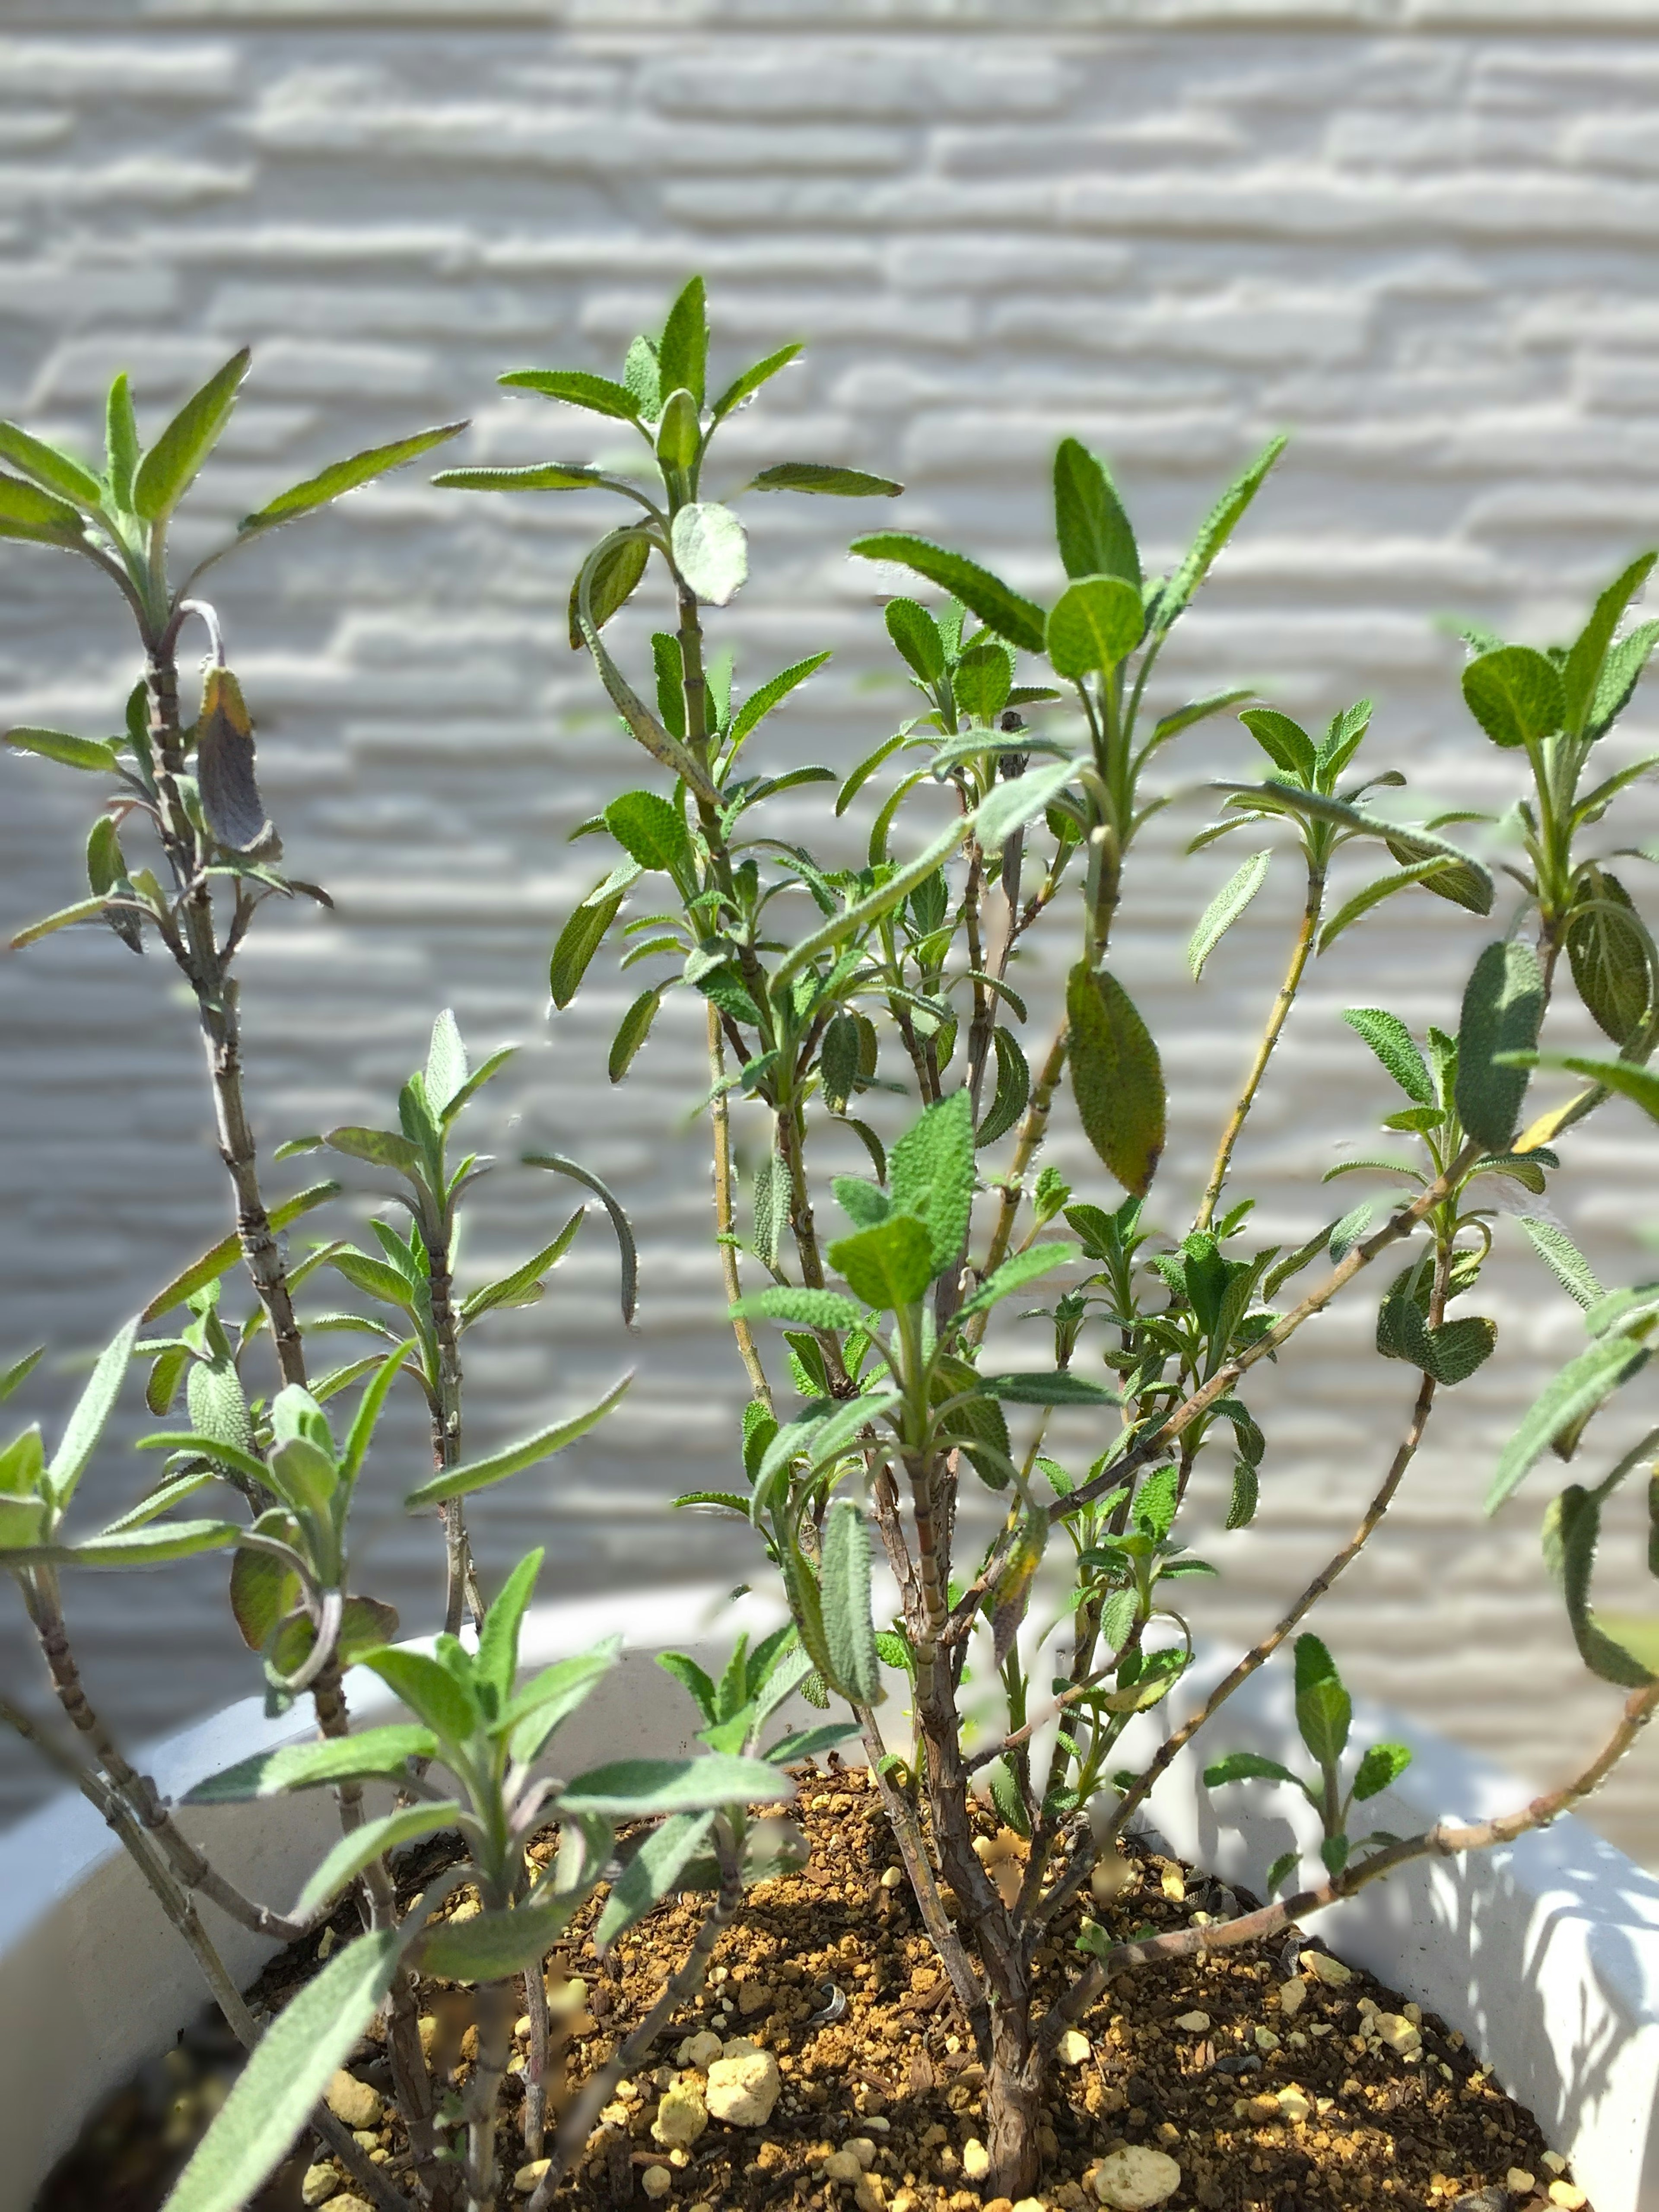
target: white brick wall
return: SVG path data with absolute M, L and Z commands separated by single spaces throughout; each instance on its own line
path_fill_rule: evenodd
M 1618 559 L 1659 534 L 1659 44 L 1649 4 L 1285 7 L 1140 0 L 550 5 L 240 0 L 9 5 L 0 21 L 0 407 L 85 438 L 108 373 L 131 368 L 149 419 L 245 339 L 255 374 L 196 511 L 217 527 L 331 453 L 469 410 L 480 458 L 592 454 L 605 434 L 491 381 L 523 362 L 605 366 L 690 268 L 709 276 L 722 362 L 804 336 L 811 353 L 733 431 L 730 459 L 848 458 L 906 478 L 905 520 L 977 550 L 1035 589 L 1054 583 L 1042 475 L 1055 437 L 1076 430 L 1113 457 L 1156 558 L 1170 553 L 1226 474 L 1275 426 L 1296 431 L 1291 451 L 1173 655 L 1169 688 L 1253 678 L 1310 716 L 1374 692 L 1379 752 L 1441 804 L 1510 788 L 1457 703 L 1455 651 L 1429 624 L 1446 606 L 1550 635 Z M 542 995 L 549 936 L 594 870 L 563 834 L 637 769 L 561 635 L 571 562 L 598 515 L 578 501 L 466 502 L 411 477 L 219 572 L 219 603 L 261 724 L 263 774 L 295 866 L 333 887 L 337 911 L 276 917 L 246 961 L 249 1052 L 267 1139 L 381 1105 L 446 1000 L 478 1044 L 526 1041 L 483 1119 L 505 1159 L 532 1135 L 578 1150 L 624 1190 L 647 1247 L 642 1329 L 630 1346 L 613 1317 L 614 1256 L 592 1228 L 546 1306 L 501 1324 L 474 1368 L 475 1441 L 502 1437 L 638 1361 L 626 1411 L 568 1458 L 480 1504 L 477 1528 L 489 1567 L 544 1540 L 555 1588 L 755 1567 L 744 1542 L 705 1522 L 665 1522 L 664 1497 L 722 1476 L 740 1376 L 720 1326 L 701 1139 L 680 1126 L 702 1082 L 695 1010 L 672 1003 L 632 1084 L 610 1094 L 602 1057 L 628 984 L 607 969 L 551 1029 Z M 91 1346 L 224 1220 L 191 1024 L 167 974 L 94 932 L 0 963 L 5 1248 L 0 1346 Z M 1507 1261 L 1498 1274 L 1500 1357 L 1447 1406 L 1392 1526 L 1327 1618 L 1354 1676 L 1541 1778 L 1573 1756 L 1610 1701 L 1583 1685 L 1536 1557 L 1537 1495 L 1491 1528 L 1477 1509 L 1492 1444 L 1577 1329 L 1569 1304 Z M 1252 1634 L 1373 1487 L 1410 1394 L 1406 1371 L 1364 1364 L 1364 1302 L 1321 1323 L 1252 1395 L 1277 1451 L 1259 1529 L 1224 1541 L 1205 1624 Z M 1312 1228 L 1334 1139 L 1367 1130 L 1382 1089 L 1337 1012 L 1383 997 L 1418 1019 L 1448 1017 L 1481 930 L 1426 900 L 1322 962 L 1255 1121 L 1243 1165 L 1272 1236 Z M 1227 857 L 1167 867 L 1196 800 L 1138 859 L 1121 957 L 1183 1091 L 1158 1205 L 1178 1224 L 1283 957 L 1295 892 L 1287 871 L 1194 990 L 1181 947 Z M 866 573 L 842 559 L 854 513 L 756 501 L 757 576 L 730 621 L 750 678 L 823 643 L 838 657 L 768 740 L 773 759 L 852 760 L 899 707 Z M 211 1564 L 159 1585 L 100 1579 L 71 1593 L 94 1688 L 125 1726 L 152 1729 L 246 1686 Z M 97 730 L 135 674 L 112 593 L 64 562 L 0 553 L 0 712 Z M 86 802 L 61 772 L 0 764 L 0 918 L 9 928 L 74 896 Z M 1613 1109 L 1577 1146 L 1562 1206 L 1613 1279 L 1631 1279 L 1659 1204 L 1635 1122 Z M 389 1456 L 364 1516 L 363 1578 L 422 1625 L 436 1597 L 428 1532 L 404 1522 Z M 565 1195 L 503 1173 L 481 1203 L 477 1259 L 520 1250 Z M 1607 1830 L 1651 1857 L 1659 1777 L 1649 1759 L 1604 1801 Z M 1240 770 L 1249 750 L 1225 729 L 1188 745 L 1177 776 Z M 132 1467 L 111 1455 L 90 1486 L 101 1504 L 131 1493 Z M 0 1648 L 9 1680 L 35 1679 L 9 1620 Z M 1641 1602 L 1624 1525 L 1608 1576 Z M 0 1753 L 9 1807 L 38 1784 Z M 1641 705 L 1623 745 L 1652 742 L 1656 708 Z M 1060 1156 L 1100 1182 L 1068 1133 Z

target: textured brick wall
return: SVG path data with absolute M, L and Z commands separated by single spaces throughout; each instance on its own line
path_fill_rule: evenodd
M 1553 635 L 1614 562 L 1659 533 L 1659 52 L 1650 9 L 885 5 L 292 6 L 254 0 L 24 9 L 0 16 L 0 407 L 87 437 L 108 373 L 129 367 L 149 420 L 237 343 L 256 348 L 249 393 L 194 507 L 216 527 L 330 454 L 466 411 L 477 458 L 592 457 L 604 431 L 491 381 L 523 362 L 607 365 L 691 267 L 709 276 L 723 362 L 804 336 L 811 353 L 733 432 L 729 458 L 854 459 L 907 479 L 907 523 L 981 550 L 1033 589 L 1053 585 L 1042 475 L 1057 435 L 1078 431 L 1113 458 L 1156 559 L 1170 555 L 1223 478 L 1276 426 L 1296 431 L 1291 453 L 1172 655 L 1164 696 L 1249 678 L 1310 717 L 1375 693 L 1378 757 L 1407 766 L 1425 803 L 1483 803 L 1510 787 L 1457 703 L 1455 650 L 1430 624 L 1448 606 Z M 664 1522 L 665 1497 L 720 1477 L 740 1376 L 720 1327 L 701 1140 L 681 1126 L 703 1082 L 696 1010 L 672 1001 L 632 1083 L 609 1093 L 602 1059 L 629 984 L 610 968 L 550 1026 L 543 994 L 549 936 L 593 872 L 564 834 L 636 769 L 561 635 L 572 559 L 599 518 L 577 501 L 464 502 L 406 478 L 219 573 L 218 603 L 261 723 L 263 775 L 295 868 L 331 885 L 337 908 L 274 916 L 246 961 L 249 1059 L 265 1139 L 381 1107 L 446 1000 L 477 1044 L 525 1042 L 481 1120 L 504 1160 L 532 1137 L 580 1151 L 627 1194 L 647 1251 L 641 1330 L 628 1342 L 613 1314 L 614 1255 L 592 1227 L 545 1306 L 501 1323 L 476 1358 L 474 1442 L 501 1439 L 638 1362 L 627 1409 L 567 1458 L 481 1503 L 476 1525 L 488 1565 L 544 1540 L 555 1587 L 753 1570 L 744 1544 L 706 1522 Z M 0 963 L 1 1346 L 92 1346 L 224 1220 L 191 1022 L 169 975 L 94 931 Z M 1492 1304 L 1504 1326 L 1498 1358 L 1447 1406 L 1393 1524 L 1327 1618 L 1355 1678 L 1541 1778 L 1572 1756 L 1610 1704 L 1582 1682 L 1537 1558 L 1537 1499 L 1488 1527 L 1477 1508 L 1494 1443 L 1578 1328 L 1566 1299 L 1524 1279 L 1506 1231 Z M 1254 1123 L 1242 1166 L 1270 1236 L 1303 1236 L 1322 1218 L 1317 1174 L 1386 1107 L 1380 1078 L 1335 1015 L 1357 1002 L 1445 1020 L 1482 932 L 1427 899 L 1322 962 Z M 1351 1522 L 1389 1457 L 1412 1378 L 1364 1363 L 1366 1301 L 1323 1321 L 1252 1395 L 1277 1453 L 1258 1529 L 1222 1543 L 1202 1625 L 1251 1633 Z M 1194 990 L 1181 949 L 1227 857 L 1165 866 L 1203 811 L 1190 799 L 1137 860 L 1121 956 L 1182 1092 L 1158 1209 L 1178 1225 L 1283 959 L 1297 894 L 1286 869 Z M 728 623 L 749 680 L 820 644 L 837 658 L 766 741 L 771 761 L 855 759 L 900 710 L 866 571 L 842 559 L 848 509 L 756 502 L 757 575 Z M 246 1686 L 211 1565 L 159 1585 L 100 1578 L 71 1592 L 94 1685 L 125 1725 L 152 1729 Z M 136 672 L 112 595 L 91 573 L 15 548 L 0 554 L 0 711 L 96 731 Z M 0 918 L 9 928 L 74 896 L 85 800 L 62 772 L 0 763 Z M 1561 1206 L 1615 1281 L 1636 1273 L 1659 1202 L 1634 1121 L 1612 1109 L 1576 1145 Z M 404 1522 L 389 1460 L 363 1516 L 362 1573 L 420 1626 L 436 1599 L 429 1532 Z M 483 1195 L 472 1261 L 480 1267 L 550 1233 L 563 1194 L 503 1172 Z M 1659 1773 L 1650 1759 L 1606 1799 L 1607 1832 L 1651 1856 Z M 1245 740 L 1223 728 L 1170 764 L 1176 781 L 1244 769 Z M 131 1466 L 111 1454 L 90 1485 L 100 1504 L 131 1494 Z M 35 1778 L 0 1750 L 5 1803 L 25 1802 Z M 1625 1524 L 1609 1577 L 1638 1596 Z M 1652 743 L 1653 706 L 1639 705 L 1621 750 Z M 7 1675 L 34 1679 L 8 1622 Z M 1100 1182 L 1068 1132 L 1059 1156 Z

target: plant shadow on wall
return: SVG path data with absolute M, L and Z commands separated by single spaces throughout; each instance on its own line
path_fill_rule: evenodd
M 1149 579 L 1104 464 L 1068 439 L 1055 459 L 1056 538 L 1066 581 L 1046 609 L 988 568 L 902 532 L 858 538 L 854 553 L 924 581 L 934 605 L 894 596 L 884 617 L 918 708 L 845 778 L 803 764 L 753 771 L 744 748 L 828 656 L 798 662 L 738 699 L 703 611 L 727 605 L 748 574 L 748 537 L 730 500 L 705 495 L 720 426 L 800 349 L 763 361 L 710 400 L 699 280 L 676 299 L 660 336 L 631 346 L 621 379 L 525 369 L 502 380 L 636 431 L 639 468 L 450 469 L 439 483 L 472 493 L 611 492 L 628 516 L 583 561 L 569 595 L 574 645 L 658 771 L 576 834 L 606 836 L 618 851 L 559 933 L 552 997 L 565 1006 L 612 933 L 650 978 L 627 1011 L 609 1054 L 621 1082 L 665 994 L 694 991 L 705 1004 L 717 1252 L 750 1389 L 730 1490 L 680 1500 L 742 1522 L 776 1569 L 792 1622 L 751 1652 L 740 1643 L 720 1680 L 667 1664 L 698 1708 L 702 1754 L 559 1776 L 548 1763 L 558 1723 L 593 1688 L 615 1645 L 516 1681 L 519 1626 L 541 1560 L 522 1561 L 492 1601 L 471 1568 L 464 1501 L 547 1458 L 615 1404 L 626 1383 L 521 1443 L 469 1461 L 462 1446 L 464 1347 L 497 1307 L 533 1301 L 583 1214 L 504 1278 L 463 1291 L 456 1259 L 462 1201 L 489 1163 L 459 1152 L 457 1125 L 501 1055 L 471 1071 L 452 1016 L 398 1097 L 395 1127 L 340 1127 L 277 1149 L 327 1149 L 384 1176 L 391 1217 L 293 1258 L 278 1233 L 326 1204 L 337 1183 L 267 1206 L 243 1091 L 234 962 L 272 897 L 326 896 L 286 873 L 256 782 L 252 727 L 212 609 L 168 580 L 168 520 L 228 416 L 247 358 L 239 355 L 142 452 L 124 380 L 112 392 L 103 471 L 0 426 L 0 533 L 94 560 L 133 614 L 145 662 L 114 738 L 21 728 L 16 748 L 103 781 L 88 849 L 88 896 L 27 931 L 106 926 L 134 951 L 159 944 L 198 1006 L 237 1228 L 165 1287 L 104 1354 L 51 1455 L 27 1430 L 0 1458 L 0 1536 L 68 1729 L 7 1702 L 5 1717 L 40 1746 L 112 1822 L 254 2055 L 169 2201 L 179 2212 L 227 2212 L 246 2200 L 307 2124 L 388 2212 L 414 2203 L 483 2208 L 500 2191 L 500 2114 L 515 2014 L 530 2036 L 522 2138 L 549 2161 L 530 2201 L 541 2212 L 579 2157 L 610 2089 L 695 1990 L 745 1890 L 791 1862 L 788 1826 L 753 1810 L 793 1793 L 782 1768 L 861 1734 L 920 1911 L 987 2070 L 988 2191 L 1020 2198 L 1038 2179 L 1044 2086 L 1073 2026 L 1117 1979 L 1161 1960 L 1227 1951 L 1302 1920 L 1411 1862 L 1502 1844 L 1547 1823 L 1598 1785 L 1659 1703 L 1659 1621 L 1592 1602 L 1605 1500 L 1621 1482 L 1646 1480 L 1659 1572 L 1659 1427 L 1550 1504 L 1543 1545 L 1590 1672 L 1626 1695 L 1583 1771 L 1513 1814 L 1399 1836 L 1373 1823 L 1406 1747 L 1355 1741 L 1353 1709 L 1329 1644 L 1303 1626 L 1369 1540 L 1409 1473 L 1439 1398 L 1492 1355 L 1495 1324 L 1468 1309 L 1515 1192 L 1546 1294 L 1583 1309 L 1587 1348 L 1549 1383 L 1504 1448 L 1487 1499 L 1494 1511 L 1551 1452 L 1572 1460 L 1594 1414 L 1637 1381 L 1659 1319 L 1659 1285 L 1605 1291 L 1547 1201 L 1559 1146 L 1616 1094 L 1659 1120 L 1659 953 L 1621 879 L 1604 821 L 1623 789 L 1656 764 L 1597 777 L 1597 745 L 1632 696 L 1659 624 L 1628 624 L 1656 555 L 1633 563 L 1567 647 L 1540 651 L 1471 632 L 1463 690 L 1484 738 L 1514 756 L 1516 796 L 1502 818 L 1404 819 L 1403 781 L 1363 761 L 1368 702 L 1339 711 L 1320 734 L 1236 690 L 1159 708 L 1162 656 L 1280 451 L 1278 441 L 1231 487 L 1183 559 Z M 308 1701 L 319 1731 L 192 1794 L 205 1804 L 313 1788 L 336 1793 L 342 1839 L 287 1911 L 243 1896 L 180 1831 L 88 1702 L 64 1620 L 76 1571 L 231 1553 L 230 1599 L 271 1706 Z M 1189 1551 L 1190 1484 L 1200 1453 L 1232 1464 L 1230 1529 L 1249 1525 L 1272 1459 L 1244 1394 L 1264 1361 L 1382 1261 L 1376 1350 L 1402 1368 L 1401 1434 L 1355 1535 L 1139 1772 L 1120 1741 L 1134 1715 L 1155 1711 L 1193 1662 L 1182 1584 L 1218 1570 Z M 1190 947 L 1196 977 L 1281 854 L 1306 884 L 1283 980 L 1188 1227 L 1173 1233 L 1149 1204 L 1164 1136 L 1164 1072 L 1151 1030 L 1112 965 L 1114 932 L 1133 926 L 1133 846 L 1152 814 L 1185 795 L 1155 781 L 1183 731 L 1234 708 L 1262 764 L 1217 787 L 1193 848 L 1240 834 L 1256 848 L 1200 919 Z M 1382 1008 L 1344 1018 L 1378 1065 L 1383 1148 L 1332 1174 L 1372 1184 L 1298 1249 L 1260 1247 L 1234 1151 L 1309 966 L 1353 928 L 1380 927 L 1405 896 L 1438 897 L 1504 933 L 1476 950 L 1456 1015 L 1420 1037 Z M 1212 1753 L 1205 1779 L 1297 1793 L 1318 1820 L 1317 1852 L 1273 1869 L 1270 1901 L 1233 1917 L 1115 1941 L 1086 1920 L 1059 2002 L 1036 2002 L 1037 1955 L 1085 1893 L 1103 1904 L 1124 1878 L 1119 1839 L 1158 1780 L 1235 1690 L 1292 1638 L 1295 1714 L 1305 1754 L 1297 1770 L 1246 1751 Z M 700 1932 L 645 2015 L 562 2117 L 549 2114 L 543 1960 L 603 1884 L 602 1944 L 672 1892 L 712 1898 Z M 436 1516 L 444 1559 L 446 1629 L 429 1652 L 394 1645 L 391 1610 L 352 1585 L 349 1515 L 386 1395 L 404 1379 L 430 1413 L 434 1468 L 410 1508 Z M 349 1891 L 364 1929 L 263 2030 L 222 1966 L 199 1902 L 277 1939 L 319 1923 Z M 135 1358 L 161 1477 L 108 1528 L 69 1525 L 75 1488 Z M 408 2151 L 394 2179 L 319 2100 L 377 2012 L 385 2024 Z M 412 1995 L 417 1972 L 476 1985 L 478 2047 L 463 2089 L 434 2079 Z M 772 803 L 813 787 L 873 811 L 865 866 L 837 867 L 775 823 Z M 237 544 L 418 456 L 463 426 L 445 425 L 325 470 L 242 526 Z M 1029 1051 L 1018 967 L 1028 938 L 1072 930 L 1063 1020 L 1042 1048 Z M 660 573 L 672 620 L 636 687 L 605 639 L 610 619 Z M 811 461 L 765 468 L 749 492 L 886 498 L 899 486 Z M 1076 1193 L 1040 1158 L 1066 1094 L 1110 1183 Z M 740 1231 L 729 1114 L 733 1094 L 765 1113 L 774 1137 Z M 1614 1054 L 1558 1056 L 1540 1043 L 1559 982 L 1570 982 Z M 413 1903 L 399 1903 L 393 1853 L 455 1832 L 460 1856 Z M 374 1668 L 410 1719 L 354 1734 L 342 1669 Z M 179 701 L 177 644 L 193 612 L 212 647 L 199 714 L 186 726 Z M 575 1179 L 605 1207 L 623 1246 L 624 1318 L 632 1310 L 632 1237 L 614 1194 L 562 1155 L 524 1164 Z M 1096 1423 L 1097 1452 L 1067 1467 L 1045 1446 L 1056 1409 Z M 988 1340 L 1012 1298 L 1045 1346 L 1022 1365 Z M 966 1545 L 963 1483 L 984 1485 L 1003 1510 L 984 1547 Z M 1522 1125 L 1535 1067 L 1577 1079 L 1565 1102 Z M 778 1717 L 794 1692 L 852 1717 L 789 1729 Z M 872 1531 L 897 1589 L 898 1611 L 872 1615 Z M 1340 901 L 1339 855 L 1372 854 L 1382 872 Z M 1058 1617 L 1033 1620 L 1040 1569 L 1063 1561 Z M 328 1372 L 313 1372 L 315 1337 L 371 1340 Z M 453 1891 L 476 1883 L 483 1910 L 447 1917 Z M 994 1685 L 994 1728 L 968 1709 Z

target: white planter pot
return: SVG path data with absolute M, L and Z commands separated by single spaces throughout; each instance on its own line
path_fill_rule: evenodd
M 1529 2106 L 1601 2212 L 1659 2212 L 1659 1883 L 1572 1818 L 1501 1853 L 1406 1870 L 1317 1923 L 1327 1942 L 1462 2030 L 1508 2093 Z M 90 2109 L 198 2013 L 205 1996 L 198 1972 L 128 1860 L 88 1806 L 72 1796 L 54 1802 L 0 1839 L 0 2212 L 22 2212 Z M 743 1614 L 718 1609 L 722 1593 L 705 1587 L 549 1606 L 526 1618 L 521 1658 L 530 1670 L 621 1629 L 628 1645 L 618 1668 L 561 1732 L 559 1764 L 566 1771 L 623 1755 L 673 1755 L 692 1748 L 692 1707 L 653 1668 L 654 1653 L 676 1647 L 723 1663 Z M 1290 1790 L 1245 1784 L 1210 1797 L 1190 1754 L 1176 1762 L 1149 1806 L 1158 1832 L 1182 1857 L 1257 1891 L 1305 1811 Z M 235 1881 L 270 1902 L 288 1905 L 332 1837 L 332 1803 L 325 1792 L 186 1814 L 184 1824 Z M 1418 1759 L 1399 1786 L 1374 1802 L 1376 1825 L 1407 1833 L 1443 1814 L 1477 1818 L 1517 1803 L 1517 1784 L 1397 1716 L 1361 1706 L 1358 1729 L 1412 1741 Z M 173 1797 L 236 1758 L 310 1732 L 303 1712 L 273 1724 L 252 1698 L 149 1748 L 143 1763 Z M 1283 1669 L 1268 1668 L 1235 1697 L 1211 1734 L 1210 1753 L 1245 1747 L 1296 1763 L 1296 1734 Z M 232 1972 L 250 1980 L 272 1949 L 206 1909 Z M 386 1717 L 393 1703 L 378 1677 L 359 1671 L 347 1685 L 360 1724 Z M 1176 1720 L 1221 1669 L 1205 1665 L 1176 1702 Z M 1157 1730 L 1142 1722 L 1130 1753 L 1150 1752 Z

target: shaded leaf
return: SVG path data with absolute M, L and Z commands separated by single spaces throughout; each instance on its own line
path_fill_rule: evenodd
M 1085 1136 L 1110 1171 L 1132 1193 L 1144 1197 L 1152 1179 L 1164 1141 L 1165 1106 L 1162 1071 L 1157 1048 L 1127 992 L 1110 973 L 1093 974 L 1085 962 L 1072 969 L 1067 983 L 1068 1052 L 1073 1091 Z

